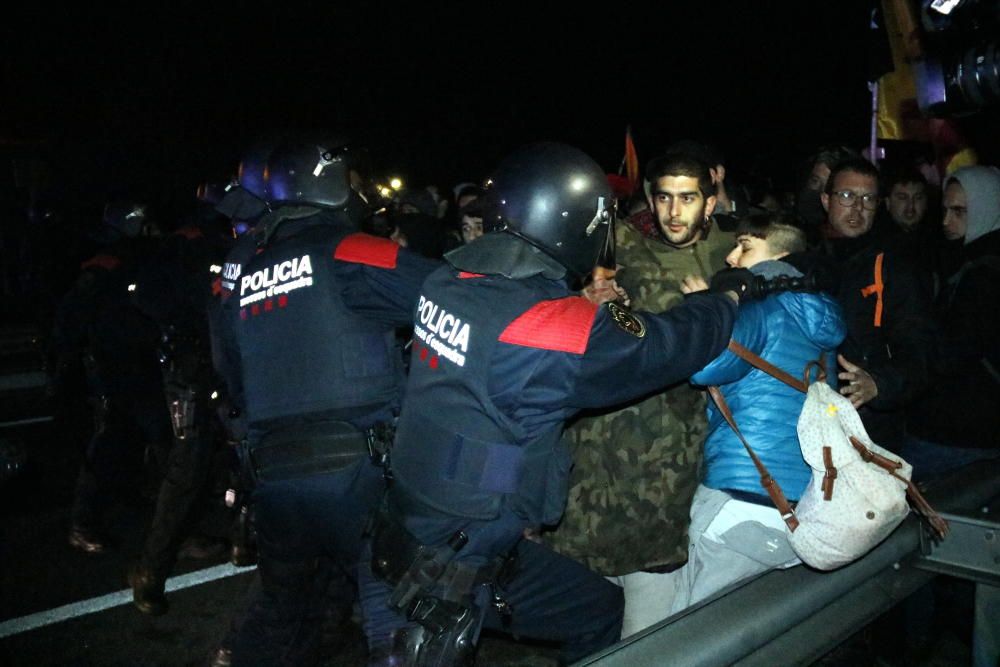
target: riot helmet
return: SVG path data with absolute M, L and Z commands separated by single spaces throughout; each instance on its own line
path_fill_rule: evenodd
M 278 141 L 274 140 L 266 140 L 257 143 L 249 148 L 240 161 L 236 180 L 239 186 L 262 201 L 267 201 L 266 193 L 265 174 L 268 161 Z
M 485 184 L 485 193 L 481 200 L 485 232 L 505 232 L 519 237 L 541 250 L 578 277 L 591 273 L 608 241 L 613 215 L 613 196 L 604 171 L 592 158 L 576 148 L 561 143 L 538 143 L 522 147 L 503 160 Z
M 223 196 L 216 206 L 217 211 L 231 220 L 242 222 L 245 228 L 251 222 L 257 219 L 267 211 L 266 192 L 264 177 L 268 159 L 278 141 L 273 139 L 258 141 L 245 152 L 239 163 L 236 177 L 227 185 Z
M 134 201 L 128 200 L 114 200 L 106 204 L 103 213 L 103 223 L 128 239 L 138 237 L 142 232 L 146 217 L 145 206 Z
M 227 191 L 227 184 L 223 184 L 212 182 L 204 182 L 199 184 L 196 190 L 196 200 L 200 203 L 212 206 L 216 206 L 221 202 Z
M 333 209 L 345 209 L 363 190 L 364 175 L 361 170 L 366 163 L 365 152 L 353 146 L 343 137 L 329 137 L 320 139 L 306 138 L 291 139 L 276 147 L 269 158 L 265 172 L 266 200 L 273 205 L 296 204 L 309 205 Z

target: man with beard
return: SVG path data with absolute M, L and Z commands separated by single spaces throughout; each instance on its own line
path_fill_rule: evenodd
M 917 270 L 926 291 L 930 294 L 937 294 L 940 263 L 941 235 L 939 224 L 934 223 L 934 216 L 929 215 L 929 196 L 927 179 L 916 167 L 906 165 L 889 172 L 885 188 L 888 223 L 882 231 L 886 236 L 887 242 L 893 251 L 897 251 Z
M 841 391 L 859 411 L 867 432 L 876 443 L 894 452 L 901 450 L 905 424 L 903 409 L 926 386 L 933 328 L 929 313 L 929 299 L 912 266 L 878 239 L 871 231 L 879 199 L 879 174 L 874 165 L 862 158 L 851 158 L 841 162 L 832 169 L 820 202 L 828 213 L 824 244 L 827 254 L 835 260 L 840 282 L 837 293 L 848 327 L 848 333 L 839 353 Z
M 415 353 L 391 459 L 393 483 L 371 529 L 371 576 L 361 589 L 373 664 L 470 664 L 481 622 L 521 635 L 563 642 L 562 661 L 570 663 L 613 643 L 620 634 L 621 593 L 603 578 L 523 537 L 525 530 L 558 521 L 564 504 L 571 460 L 561 437 L 564 422 L 579 410 L 626 403 L 687 377 L 695 365 L 713 356 L 728 342 L 737 305 L 721 294 L 695 296 L 665 313 L 631 312 L 615 302 L 599 306 L 570 291 L 576 280 L 592 271 L 606 245 L 613 212 L 605 172 L 590 157 L 569 146 L 547 143 L 524 147 L 506 158 L 490 177 L 483 218 L 491 232 L 447 255 L 448 266 L 433 273 L 421 288 L 416 314 Z M 713 280 L 714 291 L 747 298 L 752 276 L 736 269 Z M 695 178 L 668 186 L 677 209 L 686 213 L 704 197 Z
M 624 588 L 625 604 L 622 636 L 631 635 L 663 618 L 662 587 L 668 583 L 664 574 L 682 566 L 687 560 L 689 509 L 696 488 L 706 427 L 704 396 L 685 381 L 609 412 L 594 413 L 577 421 L 567 432 L 575 462 L 565 516 L 556 531 L 545 538 L 559 552 L 579 560 L 601 574 L 614 578 Z M 672 153 L 651 161 L 646 170 L 647 203 L 657 223 L 648 235 L 627 224 L 619 226 L 616 233 L 618 271 L 616 279 L 630 297 L 630 305 L 639 310 L 661 311 L 675 307 L 684 300 L 678 286 L 687 274 L 707 278 L 725 266 L 725 257 L 733 248 L 733 235 L 714 228 L 711 217 L 717 199 L 708 164 L 689 153 Z

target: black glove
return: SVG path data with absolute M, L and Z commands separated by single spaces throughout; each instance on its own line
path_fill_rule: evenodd
M 715 293 L 724 293 L 731 290 L 736 293 L 740 301 L 760 299 L 765 295 L 763 278 L 755 275 L 745 268 L 728 268 L 719 271 L 711 279 L 709 291 Z

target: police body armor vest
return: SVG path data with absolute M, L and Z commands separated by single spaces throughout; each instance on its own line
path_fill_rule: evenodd
M 335 411 L 343 420 L 363 415 L 398 401 L 402 371 L 393 330 L 356 315 L 343 303 L 333 270 L 335 246 L 352 230 L 328 225 L 314 225 L 274 241 L 245 264 L 231 299 L 237 299 L 235 330 L 241 358 L 246 411 L 250 423 L 289 416 Z
M 448 515 L 487 520 L 497 516 L 506 498 L 515 512 L 535 523 L 555 523 L 564 507 L 570 462 L 569 453 L 561 442 L 561 424 L 533 435 L 496 407 L 489 396 L 490 364 L 502 333 L 510 323 L 539 301 L 568 296 L 565 286 L 538 276 L 524 280 L 474 276 L 446 267 L 434 272 L 425 283 L 417 305 L 410 376 L 391 461 L 393 475 L 404 502 L 407 497 Z M 527 375 L 535 369 L 524 368 Z

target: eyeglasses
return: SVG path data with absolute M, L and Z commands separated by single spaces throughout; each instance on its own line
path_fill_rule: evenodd
M 853 207 L 860 198 L 863 208 L 867 210 L 875 210 L 879 200 L 878 194 L 866 193 L 861 195 L 849 190 L 842 190 L 833 193 L 834 197 L 842 206 L 849 207 Z

